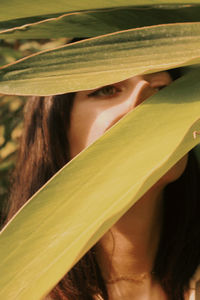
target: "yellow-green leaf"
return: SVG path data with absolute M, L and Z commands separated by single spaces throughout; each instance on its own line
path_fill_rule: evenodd
M 56 0 L 58 1 L 51 0 L 37 0 L 33 1 L 17 0 L 1 0 L 0 5 L 0 21 L 4 21 L 14 19 L 27 17 L 38 16 L 48 14 L 62 13 L 93 9 L 119 7 L 134 6 L 149 5 L 172 4 L 170 5 L 181 4 L 200 4 L 200 0 L 137 0 L 97 0 L 93 1 L 87 0 L 76 0 L 72 1 L 66 0 Z
M 200 87 L 199 83 L 200 73 L 199 69 L 184 76 L 146 101 L 125 117 L 102 137 L 73 160 L 63 169 L 41 190 L 32 198 L 7 227 L 3 231 L 0 238 L 0 268 L 2 276 L 0 278 L 0 299 L 9 300 L 37 300 L 46 294 L 72 266 L 110 227 L 138 199 L 171 167 L 184 155 L 199 142 L 200 138 L 195 132 L 200 130 L 199 112 L 200 108 Z
M 165 6 L 161 7 L 141 7 L 117 8 L 100 10 L 69 13 L 52 15 L 40 16 L 29 18 L 17 19 L 5 22 L 6 21 L 0 22 L 0 37 L 5 38 L 26 39 L 53 38 L 66 37 L 70 38 L 75 37 L 90 37 L 128 29 L 153 25 L 180 22 L 196 22 L 200 21 L 200 6 L 186 6 L 184 5 L 179 7 L 175 6 L 169 8 Z
M 30 94 L 41 95 L 61 94 L 62 93 L 95 88 L 99 86 L 117 82 L 138 74 L 155 72 L 161 70 L 200 63 L 200 22 L 196 23 L 173 24 L 153 26 L 130 30 L 95 38 L 56 48 L 55 50 L 48 50 L 21 60 L 6 67 L 0 68 L 0 93 L 30 95 Z

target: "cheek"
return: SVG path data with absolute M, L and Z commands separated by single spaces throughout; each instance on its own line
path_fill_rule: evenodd
M 70 157 L 72 158 L 77 155 L 77 154 L 83 150 L 87 136 L 88 127 L 90 122 L 91 122 L 90 117 L 91 116 L 87 116 L 87 113 L 84 109 L 84 111 L 75 104 L 72 109 L 70 116 L 70 124 L 68 132 L 68 137 L 70 148 Z
M 178 179 L 183 173 L 186 167 L 188 159 L 188 154 L 186 154 L 183 158 L 178 161 L 165 175 L 160 178 L 156 185 L 163 185 L 165 186 L 170 183 Z
M 84 105 L 79 101 L 75 102 L 71 112 L 70 119 L 70 126 L 68 132 L 68 138 L 70 146 L 70 157 L 72 158 L 74 157 L 93 142 L 104 133 L 107 122 L 103 112 L 97 107 L 90 103 L 88 105 L 84 101 Z

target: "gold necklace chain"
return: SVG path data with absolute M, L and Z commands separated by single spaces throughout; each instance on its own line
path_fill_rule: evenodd
M 148 273 L 143 274 L 139 276 L 136 276 L 136 274 L 133 278 L 133 276 L 121 275 L 115 278 L 111 278 L 106 280 L 104 280 L 106 284 L 111 284 L 115 283 L 119 281 L 125 281 L 138 283 L 142 281 L 146 278 L 150 276 L 156 275 L 154 274 L 156 273 L 152 271 L 150 274 Z

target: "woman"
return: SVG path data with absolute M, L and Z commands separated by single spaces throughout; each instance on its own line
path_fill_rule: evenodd
M 53 290 L 50 294 L 48 299 L 76 299 L 85 300 L 94 299 L 115 300 L 122 299 L 179 300 L 188 299 L 192 292 L 190 282 L 200 262 L 200 212 L 199 191 L 197 180 L 199 173 L 194 155 L 192 152 L 185 156 L 162 177 L 99 241 L 74 267 Z M 20 149 L 18 162 L 15 173 L 13 187 L 11 192 L 8 219 L 57 171 L 67 162 L 74 157 L 93 142 L 126 114 L 159 90 L 170 84 L 178 76 L 177 69 L 169 72 L 163 72 L 133 77 L 118 83 L 106 86 L 98 89 L 44 98 L 33 98 L 28 101 L 25 110 L 25 127 Z

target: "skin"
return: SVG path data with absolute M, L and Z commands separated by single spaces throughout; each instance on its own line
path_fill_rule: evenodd
M 159 241 L 162 223 L 162 213 L 163 191 L 166 185 L 180 177 L 184 170 L 187 163 L 187 154 L 167 172 L 104 236 L 103 236 L 96 246 L 96 250 L 97 260 L 101 269 L 102 275 L 107 285 L 107 289 L 109 294 L 109 300 L 116 300 L 121 299 L 128 300 L 132 299 L 137 300 L 166 300 L 167 297 L 158 282 L 155 281 L 151 273 Z M 71 159 L 73 158 L 97 139 L 124 116 L 148 98 L 172 82 L 170 75 L 166 71 L 157 73 L 133 77 L 118 83 L 97 89 L 77 92 L 75 96 L 70 118 L 70 124 L 68 135 Z M 120 279 L 112 283 L 106 282 L 110 279 L 120 278 L 123 276 L 130 277 L 135 280 L 128 281 Z

